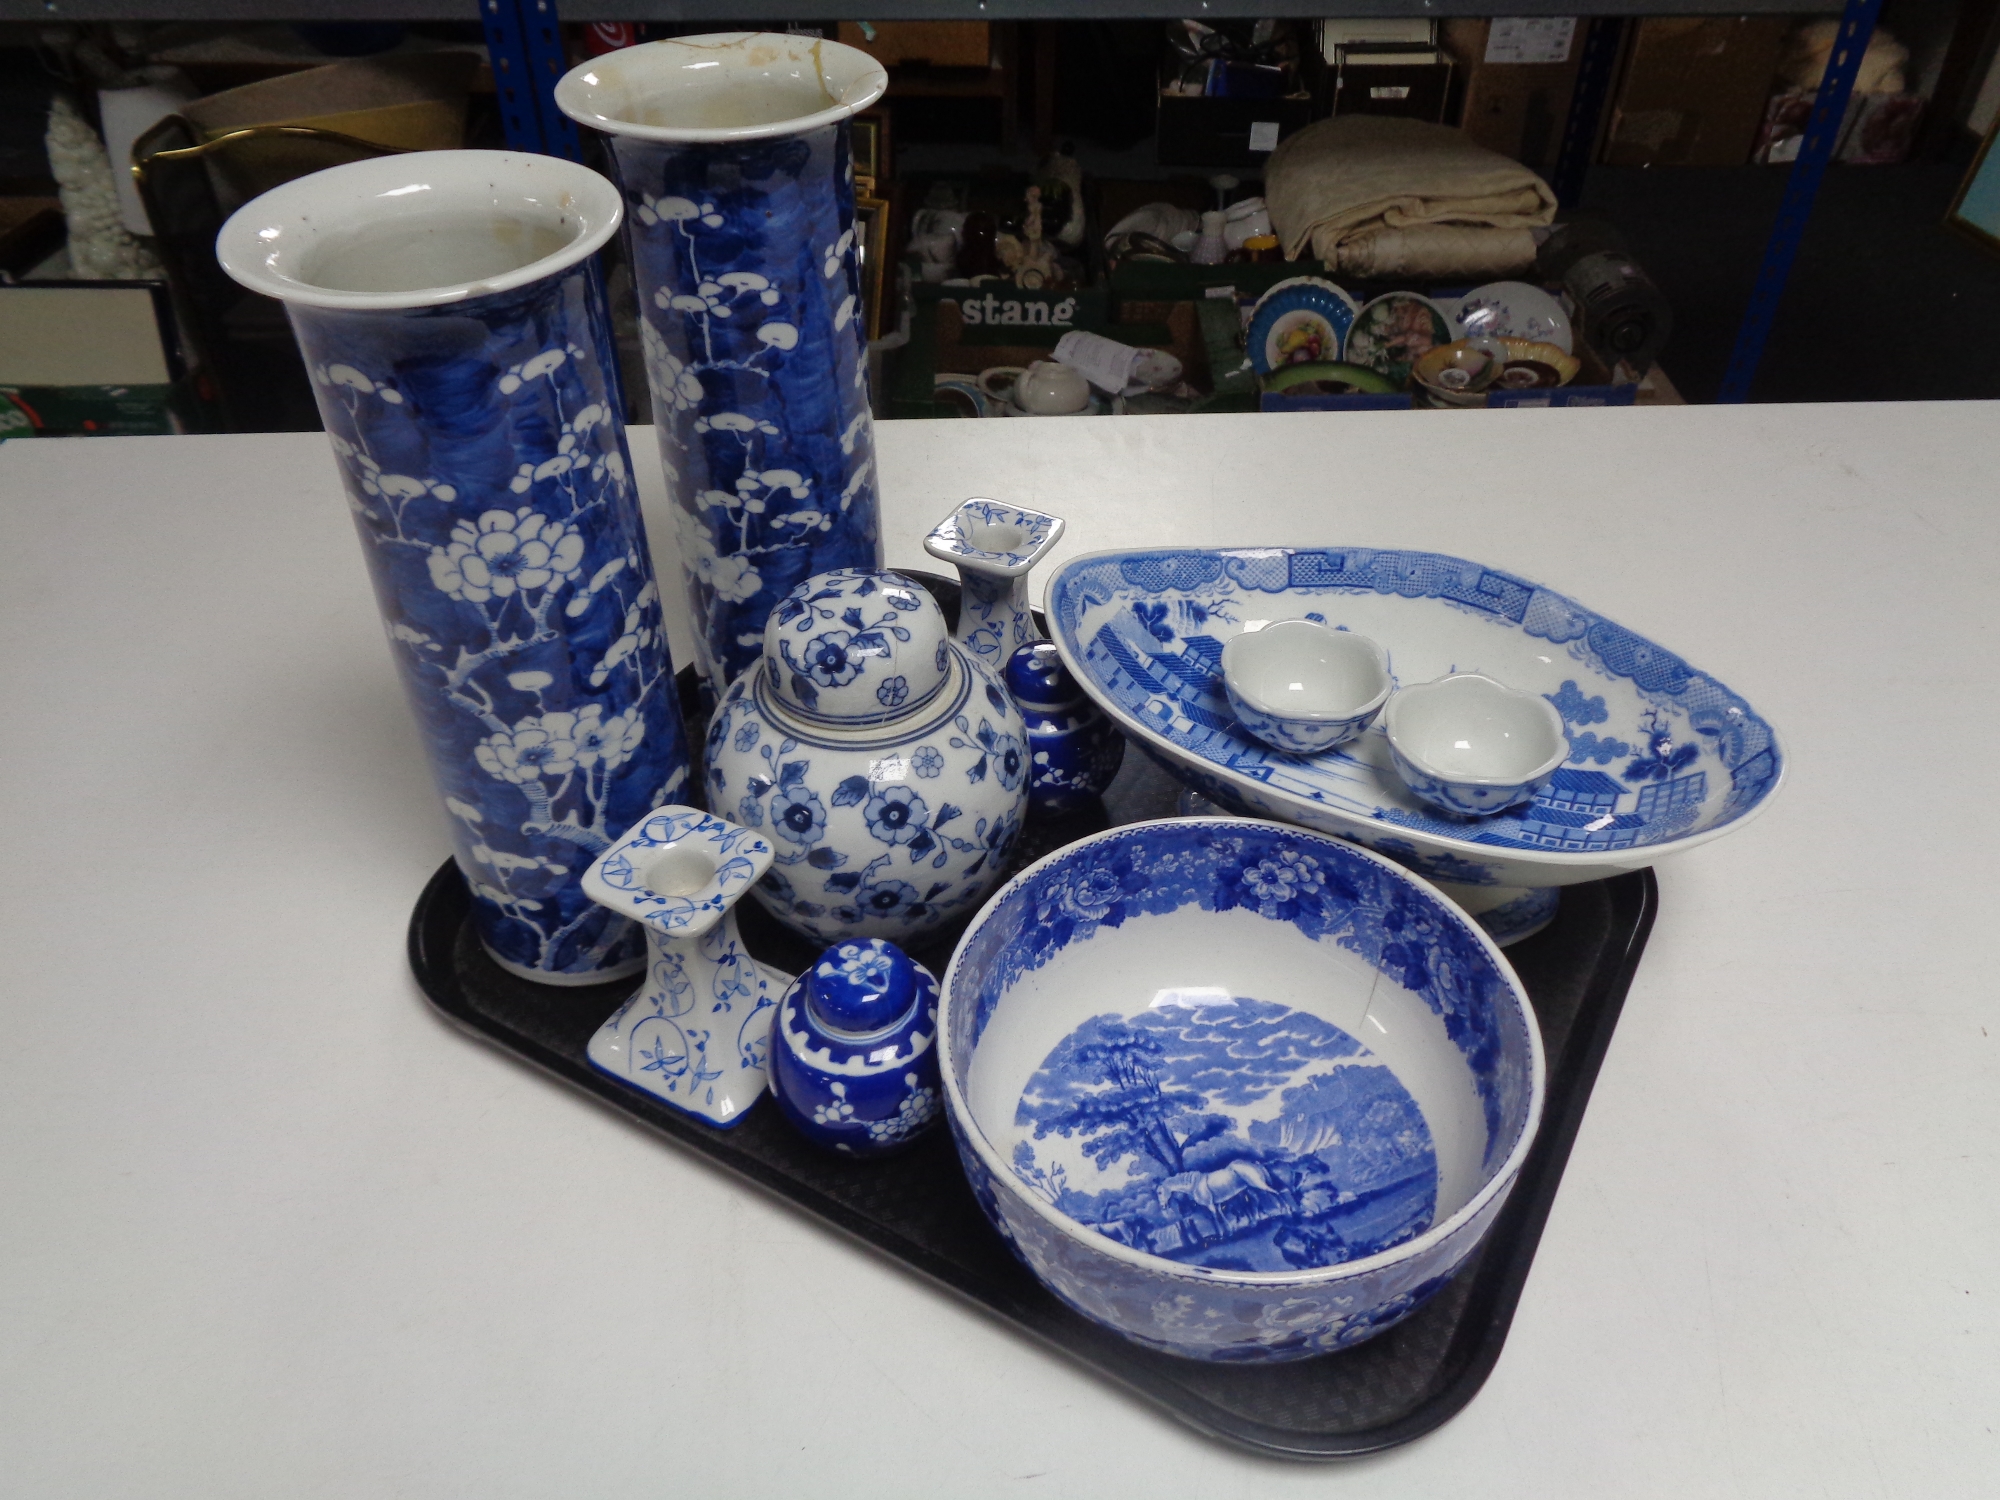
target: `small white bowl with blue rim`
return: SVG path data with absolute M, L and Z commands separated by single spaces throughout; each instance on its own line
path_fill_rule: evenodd
M 1370 724 L 1388 700 L 1394 685 L 1386 651 L 1371 638 L 1305 618 L 1278 620 L 1234 636 L 1223 646 L 1220 661 L 1225 693 L 1243 728 L 1272 747 L 1296 754 L 1316 754 L 1352 738 Z
M 977 1201 L 1031 1271 L 1076 1312 L 1148 1347 L 1187 1357 L 1240 1363 L 1301 1359 L 1361 1342 L 1421 1307 L 1475 1251 L 1509 1195 L 1535 1135 L 1545 1088 L 1539 1026 L 1524 990 L 1492 939 L 1429 884 L 1355 845 L 1293 826 L 1240 818 L 1190 818 L 1126 825 L 1069 845 L 1020 873 L 984 908 L 959 944 L 943 983 L 938 1048 L 948 1120 Z
M 1533 797 L 1570 756 L 1562 713 L 1545 697 L 1513 689 L 1482 673 L 1460 672 L 1399 690 L 1383 714 L 1383 727 L 1395 767 L 1413 795 L 1439 809 L 1467 817 L 1482 817 L 1501 812 Z

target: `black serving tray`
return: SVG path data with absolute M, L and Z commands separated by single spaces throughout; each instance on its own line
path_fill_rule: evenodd
M 1533 1000 L 1549 1063 L 1542 1125 L 1515 1188 L 1482 1247 L 1444 1289 L 1409 1319 L 1354 1349 L 1295 1362 L 1262 1365 L 1201 1363 L 1141 1348 L 1079 1316 L 1043 1288 L 990 1225 L 967 1187 L 946 1131 L 937 1128 L 902 1155 L 872 1162 L 843 1159 L 808 1145 L 764 1098 L 730 1129 L 712 1127 L 594 1069 L 585 1056 L 588 1039 L 640 981 L 558 989 L 513 977 L 488 958 L 470 926 L 470 894 L 454 863 L 447 861 L 428 882 L 413 912 L 408 941 L 411 968 L 432 1004 L 453 1022 L 869 1245 L 1209 1435 L 1263 1454 L 1310 1460 L 1359 1456 L 1413 1440 L 1447 1421 L 1476 1394 L 1499 1356 L 1596 1076 L 1654 919 L 1658 887 L 1649 869 L 1564 890 L 1558 915 L 1546 929 L 1506 950 Z M 1131 753 L 1103 808 L 1056 824 L 1029 824 L 1013 862 L 1017 866 L 1105 826 L 1172 814 L 1178 787 L 1142 756 Z M 795 973 L 815 957 L 815 949 L 746 901 L 737 908 L 746 947 L 766 965 Z M 911 952 L 941 975 L 963 923 Z M 681 683 L 691 731 L 699 729 L 691 673 Z M 951 614 L 956 590 L 925 578 Z

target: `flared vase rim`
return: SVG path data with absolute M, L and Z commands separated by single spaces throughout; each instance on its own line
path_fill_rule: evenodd
M 803 135 L 834 124 L 874 105 L 887 92 L 888 71 L 868 53 L 832 40 L 759 32 L 723 32 L 644 43 L 598 57 L 572 68 L 555 86 L 554 97 L 558 108 L 573 121 L 612 136 L 671 144 L 728 144 Z M 801 47 L 817 55 L 822 89 L 833 102 L 828 107 L 803 115 L 753 124 L 709 126 L 657 125 L 620 118 L 594 107 L 604 71 L 613 66 L 632 67 L 656 60 L 664 71 L 670 58 L 684 59 L 690 52 L 717 51 L 766 37 L 789 48 Z M 831 54 L 855 71 L 836 100 L 824 65 Z
M 581 163 L 539 153 L 462 149 L 403 153 L 338 165 L 278 185 L 236 210 L 217 234 L 216 256 L 224 271 L 245 288 L 291 305 L 350 311 L 399 311 L 446 305 L 519 289 L 568 270 L 590 258 L 617 233 L 625 212 L 621 193 L 609 179 Z M 319 222 L 355 222 L 369 203 L 388 204 L 382 213 L 396 212 L 413 190 L 442 187 L 476 195 L 482 177 L 496 207 L 508 202 L 552 210 L 557 225 L 574 218 L 578 228 L 558 250 L 503 272 L 409 290 L 361 291 L 319 285 L 302 276 L 300 262 L 313 250 Z

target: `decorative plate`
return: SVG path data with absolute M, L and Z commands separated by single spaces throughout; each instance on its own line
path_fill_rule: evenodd
M 1262 380 L 1265 392 L 1299 395 L 1328 394 L 1395 394 L 1397 387 L 1377 371 L 1353 364 L 1334 362 L 1288 364 L 1275 370 Z
M 1519 281 L 1501 281 L 1477 287 L 1459 301 L 1458 321 L 1465 334 L 1528 340 L 1554 344 L 1566 354 L 1575 352 L 1571 322 L 1557 298 L 1541 288 Z
M 1376 298 L 1361 308 L 1348 335 L 1344 356 L 1348 362 L 1376 370 L 1403 389 L 1408 383 L 1412 366 L 1435 347 L 1450 343 L 1458 336 L 1451 318 L 1436 302 L 1413 292 L 1392 292 Z
M 1254 306 L 1246 335 L 1246 350 L 1253 368 L 1261 377 L 1286 364 L 1335 362 L 1341 359 L 1345 339 L 1356 318 L 1356 304 L 1340 287 L 1317 277 L 1296 277 L 1275 284 Z
M 1783 758 L 1777 733 L 1744 699 L 1664 648 L 1538 584 L 1458 558 L 1408 550 L 1259 548 L 1239 550 L 1172 549 L 1092 554 L 1065 564 L 1048 584 L 1049 631 L 1076 679 L 1140 747 L 1194 789 L 1232 808 L 1349 837 L 1437 880 L 1478 887 L 1553 887 L 1608 877 L 1719 837 L 1762 809 L 1782 779 Z M 1523 807 L 1475 822 L 1440 816 L 1412 798 L 1393 769 L 1380 725 L 1333 750 L 1305 758 L 1271 750 L 1239 728 L 1223 691 L 1218 661 L 1227 638 L 1262 622 L 1303 616 L 1358 630 L 1385 645 L 1398 683 L 1424 682 L 1454 670 L 1476 670 L 1549 699 L 1563 715 L 1571 754 L 1544 791 Z

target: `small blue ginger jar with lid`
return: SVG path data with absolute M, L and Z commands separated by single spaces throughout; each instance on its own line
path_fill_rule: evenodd
M 1025 718 L 1030 760 L 1030 816 L 1053 816 L 1076 812 L 1103 795 L 1116 775 L 1125 754 L 1125 737 L 1105 713 L 1085 694 L 1062 661 L 1055 644 L 1044 639 L 1021 646 L 1008 657 L 1004 674 L 1007 688 Z
M 938 985 L 934 975 L 884 939 L 847 940 L 828 949 L 790 988 L 780 1002 L 770 1050 L 771 1088 L 788 1120 L 813 1143 L 852 1156 L 882 1155 L 907 1145 L 934 1122 L 940 1111 L 940 1084 L 936 1052 Z

